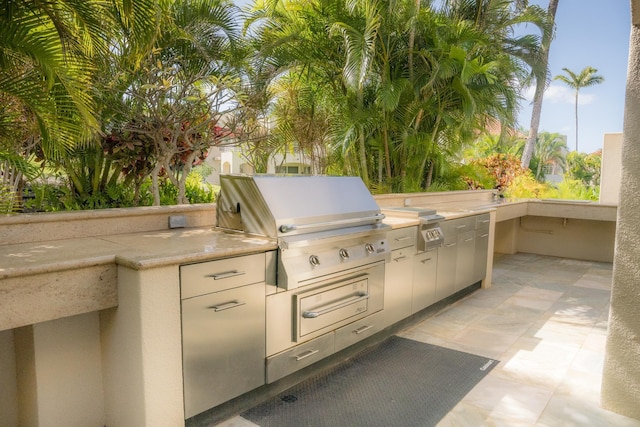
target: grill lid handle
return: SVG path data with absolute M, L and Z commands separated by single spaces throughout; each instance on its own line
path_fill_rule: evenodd
M 378 222 L 383 220 L 385 218 L 385 214 L 379 213 L 368 217 L 354 218 L 339 220 L 298 225 L 290 224 L 282 224 L 279 228 L 280 232 L 287 233 L 292 231 L 335 226 L 352 225 L 364 223 L 368 223 L 372 221 Z

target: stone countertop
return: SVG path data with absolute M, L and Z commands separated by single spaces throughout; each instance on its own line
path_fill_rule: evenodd
M 195 262 L 272 250 L 277 248 L 276 240 L 270 238 L 225 232 L 205 227 L 114 235 L 106 236 L 56 240 L 51 241 L 0 246 L 0 279 L 76 269 L 101 265 L 116 264 L 135 269 L 146 269 L 168 265 Z
M 447 220 L 485 213 L 497 211 L 497 222 L 517 217 L 529 215 L 605 221 L 616 221 L 617 211 L 617 205 L 601 204 L 596 202 L 576 200 L 542 199 L 499 199 L 494 201 L 473 201 L 438 203 L 432 203 L 425 207 L 435 210 Z M 384 222 L 395 228 L 407 227 L 418 224 L 417 217 L 410 218 L 394 211 L 382 209 L 387 216 Z
M 0 331 L 27 325 L 115 307 L 119 304 L 117 266 L 123 266 L 137 270 L 150 269 L 229 257 L 265 252 L 277 248 L 275 239 L 225 232 L 208 227 L 188 228 L 159 231 L 119 234 L 97 237 L 87 237 L 5 245 L 0 245 Z
M 485 206 L 454 204 L 448 203 L 443 205 L 435 204 L 429 205 L 428 208 L 436 210 L 436 213 L 442 216 L 447 220 L 453 219 L 486 213 L 496 210 L 496 206 L 485 205 Z M 386 217 L 383 222 L 394 229 L 415 226 L 421 224 L 416 212 L 410 212 L 404 213 L 396 208 L 387 209 L 383 208 L 382 210 Z
M 391 226 L 392 229 L 404 228 L 419 225 L 419 219 L 415 218 L 410 218 L 398 216 L 394 216 L 393 214 L 387 214 L 386 212 L 383 222 L 385 224 Z

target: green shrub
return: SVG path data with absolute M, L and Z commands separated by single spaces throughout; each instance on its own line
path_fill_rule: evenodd
M 597 201 L 599 197 L 599 187 L 592 187 L 585 185 L 582 181 L 570 179 L 565 179 L 561 182 L 557 184 L 545 183 L 541 183 L 536 180 L 530 175 L 524 175 L 515 178 L 505 191 L 505 196 L 512 198 L 527 198 L 550 199 L 585 200 Z

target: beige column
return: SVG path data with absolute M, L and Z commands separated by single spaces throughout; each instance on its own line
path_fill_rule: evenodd
M 102 311 L 100 315 L 105 393 L 106 426 L 118 427 L 179 427 L 184 425 L 184 412 L 183 399 L 179 273 L 178 266 L 165 267 L 140 271 L 118 266 L 118 286 L 119 304 L 117 308 Z
M 640 0 L 632 0 L 632 21 L 625 107 L 622 166 L 622 182 L 618 215 L 610 315 L 602 385 L 602 407 L 630 417 L 640 419 L 640 233 L 639 229 L 640 221 Z
M 13 330 L 0 331 L 0 426 L 7 427 L 18 427 L 17 379 L 15 351 Z

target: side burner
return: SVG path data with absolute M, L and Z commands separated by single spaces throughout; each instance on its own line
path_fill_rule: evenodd
M 437 214 L 435 209 L 423 207 L 395 207 L 393 208 L 385 208 L 381 211 L 390 215 L 401 216 L 409 218 L 417 218 L 420 222 L 418 227 L 417 250 L 419 252 L 426 251 L 431 248 L 438 247 L 442 245 L 444 241 L 444 235 L 442 229 L 438 223 L 446 218 Z

